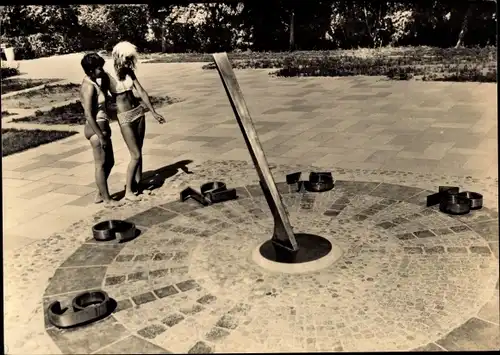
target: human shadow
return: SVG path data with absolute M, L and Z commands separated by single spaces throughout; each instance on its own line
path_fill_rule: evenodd
M 193 174 L 193 172 L 189 171 L 188 166 L 186 166 L 194 162 L 191 160 L 182 160 L 173 164 L 167 165 L 158 169 L 154 170 L 150 170 L 143 173 L 143 177 L 140 183 L 139 187 L 139 191 L 142 193 L 146 191 L 152 191 L 157 189 L 161 187 L 165 182 L 169 178 L 177 174 L 181 170 L 187 174 Z M 113 199 L 121 200 L 125 195 L 125 189 L 112 195 Z

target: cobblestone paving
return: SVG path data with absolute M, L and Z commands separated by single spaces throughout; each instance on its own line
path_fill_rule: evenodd
M 272 226 L 268 209 L 258 188 L 253 167 L 246 162 L 208 162 L 193 169 L 194 174 L 176 174 L 168 187 L 135 206 L 97 213 L 93 219 L 80 222 L 42 243 L 29 246 L 20 254 L 8 256 L 19 263 L 8 268 L 25 283 L 20 288 L 27 292 L 34 277 L 51 277 L 41 302 L 30 320 L 43 318 L 45 307 L 55 298 L 65 303 L 82 290 L 102 288 L 118 301 L 118 308 L 112 316 L 92 325 L 70 331 L 57 330 L 45 320 L 46 331 L 62 353 L 136 353 L 188 352 L 192 353 L 254 351 L 329 351 L 494 349 L 498 347 L 498 312 L 491 300 L 498 300 L 498 215 L 487 200 L 483 209 L 461 217 L 444 216 L 434 208 L 425 208 L 425 196 L 442 184 L 452 184 L 496 198 L 497 180 L 478 180 L 386 171 L 331 169 L 338 180 L 334 191 L 318 194 L 291 191 L 283 181 L 286 173 L 319 169 L 313 167 L 275 166 L 273 172 L 295 230 L 320 234 L 342 248 L 344 257 L 328 268 L 312 274 L 287 275 L 275 274 L 259 268 L 249 259 L 251 251 L 270 236 Z M 177 203 L 178 191 L 187 185 L 196 187 L 207 181 L 221 179 L 239 190 L 239 200 L 203 208 L 189 202 Z M 89 239 L 89 228 L 95 222 L 111 218 L 129 219 L 137 224 L 142 233 L 137 239 L 123 244 L 113 242 L 99 243 Z M 31 344 L 16 344 L 16 349 L 40 353 L 40 344 L 47 344 L 42 332 L 31 335 Z M 7 325 L 17 315 L 8 306 L 5 314 Z M 55 271 L 43 270 L 42 265 L 60 265 Z M 22 261 L 27 254 L 33 262 L 27 268 Z M 14 296 L 7 291 L 6 301 Z M 315 203 L 301 203 L 306 199 Z

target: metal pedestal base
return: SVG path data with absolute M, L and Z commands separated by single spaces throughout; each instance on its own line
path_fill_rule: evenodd
M 303 233 L 294 234 L 298 245 L 300 245 L 299 249 L 294 251 L 284 247 L 272 240 L 265 242 L 259 249 L 260 254 L 267 260 L 275 262 L 293 264 L 297 264 L 309 262 L 317 260 L 329 254 L 332 249 L 332 244 L 325 238 L 313 234 Z

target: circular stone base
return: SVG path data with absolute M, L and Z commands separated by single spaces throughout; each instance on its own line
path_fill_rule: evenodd
M 142 353 L 164 353 L 325 352 L 334 350 L 348 352 L 399 351 L 435 349 L 430 344 L 437 342 L 451 349 L 465 349 L 470 342 L 453 342 L 454 334 L 493 334 L 493 325 L 476 317 L 478 311 L 492 299 L 498 279 L 497 245 L 488 241 L 498 240 L 498 213 L 485 207 L 463 216 L 450 216 L 439 212 L 438 206 L 426 207 L 426 197 L 435 192 L 415 187 L 361 180 L 362 173 L 347 170 L 341 174 L 353 176 L 357 181 L 336 180 L 335 189 L 322 193 L 311 193 L 290 188 L 285 181 L 277 183 L 292 225 L 299 231 L 320 235 L 332 243 L 332 250 L 320 260 L 298 264 L 274 263 L 260 256 L 260 248 L 273 232 L 273 218 L 259 184 L 236 187 L 239 199 L 205 207 L 193 201 L 179 202 L 178 193 L 167 195 L 159 194 L 136 205 L 103 211 L 95 221 L 115 219 L 128 220 L 137 225 L 142 235 L 126 243 L 96 241 L 92 236 L 64 261 L 57 256 L 44 254 L 44 249 L 88 234 L 91 220 L 71 227 L 30 252 L 40 254 L 39 266 L 53 263 L 53 256 L 61 262 L 46 288 L 42 300 L 46 320 L 48 306 L 54 299 L 69 305 L 76 290 L 91 291 L 99 286 L 120 304 L 111 317 L 103 320 L 94 326 L 75 330 L 62 336 L 46 322 L 47 333 L 62 352 L 71 345 L 75 353 L 124 353 L 133 348 L 143 349 Z M 224 162 L 205 162 L 210 170 L 200 170 L 199 177 L 203 181 L 216 181 L 224 174 L 231 174 L 231 181 L 245 180 L 255 172 Z M 439 181 L 409 173 L 404 179 L 434 187 Z M 478 348 L 493 349 L 491 337 L 474 337 Z M 403 181 L 403 175 L 385 173 L 377 174 L 376 179 Z M 282 175 L 300 168 L 279 166 Z M 465 185 L 461 180 L 445 180 L 447 185 Z M 95 342 L 78 342 L 79 337 L 92 337 Z M 185 180 L 192 184 L 191 175 L 186 175 Z M 289 274 L 300 267 L 302 273 Z
M 299 249 L 293 261 L 277 261 L 277 257 L 275 248 L 271 240 L 269 240 L 257 246 L 252 253 L 252 260 L 259 266 L 269 271 L 293 274 L 300 273 L 304 273 L 318 271 L 331 265 L 341 257 L 342 253 L 341 249 L 326 238 L 312 234 L 302 233 L 294 234 L 299 247 Z

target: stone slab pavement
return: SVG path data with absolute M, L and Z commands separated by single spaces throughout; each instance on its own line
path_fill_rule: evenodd
M 497 121 L 496 84 L 391 81 L 377 77 L 325 78 L 277 78 L 268 75 L 269 70 L 237 70 L 236 74 L 268 159 L 273 164 L 297 164 L 355 169 L 392 170 L 446 176 L 470 176 L 474 178 L 497 178 Z M 69 138 L 20 153 L 2 159 L 4 252 L 14 252 L 42 240 L 82 219 L 89 218 L 103 207 L 92 203 L 94 191 L 92 154 L 82 133 Z M 192 160 L 194 165 L 209 160 L 232 160 L 251 161 L 216 71 L 203 71 L 200 63 L 180 64 L 140 64 L 138 74 L 143 85 L 151 95 L 167 94 L 182 101 L 160 109 L 168 121 L 165 125 L 159 125 L 148 115 L 146 143 L 144 149 L 144 171 L 154 171 L 182 160 Z M 57 78 L 79 83 L 82 77 L 79 62 L 82 54 L 63 56 L 20 62 L 24 77 L 39 78 Z M 116 124 L 112 127 L 116 163 L 109 182 L 112 192 L 122 190 L 129 155 Z
M 497 123 L 496 84 L 390 81 L 377 77 L 329 78 L 279 78 L 268 76 L 269 70 L 237 70 L 237 76 L 268 159 L 275 163 L 333 164 L 339 167 L 401 170 L 481 177 L 497 175 Z M 151 95 L 165 94 L 178 98 L 181 102 L 161 109 L 168 122 L 161 127 L 148 116 L 145 150 L 145 170 L 154 170 L 183 159 L 190 159 L 197 163 L 206 159 L 220 159 L 251 160 L 216 71 L 202 71 L 200 63 L 173 64 L 143 64 L 139 66 L 138 76 Z M 70 222 L 72 216 L 79 218 L 89 215 L 101 207 L 91 204 L 94 190 L 92 156 L 86 140 L 79 135 L 2 159 L 4 215 L 4 248 L 16 248 L 35 239 L 47 236 Z M 52 78 L 80 82 L 82 76 L 79 64 L 81 53 L 21 62 L 23 77 Z M 110 180 L 112 191 L 122 189 L 128 157 L 128 152 L 115 124 L 113 131 L 116 164 Z M 38 226 L 43 221 L 46 227 L 42 232 Z M 60 218 L 62 212 L 69 218 Z

